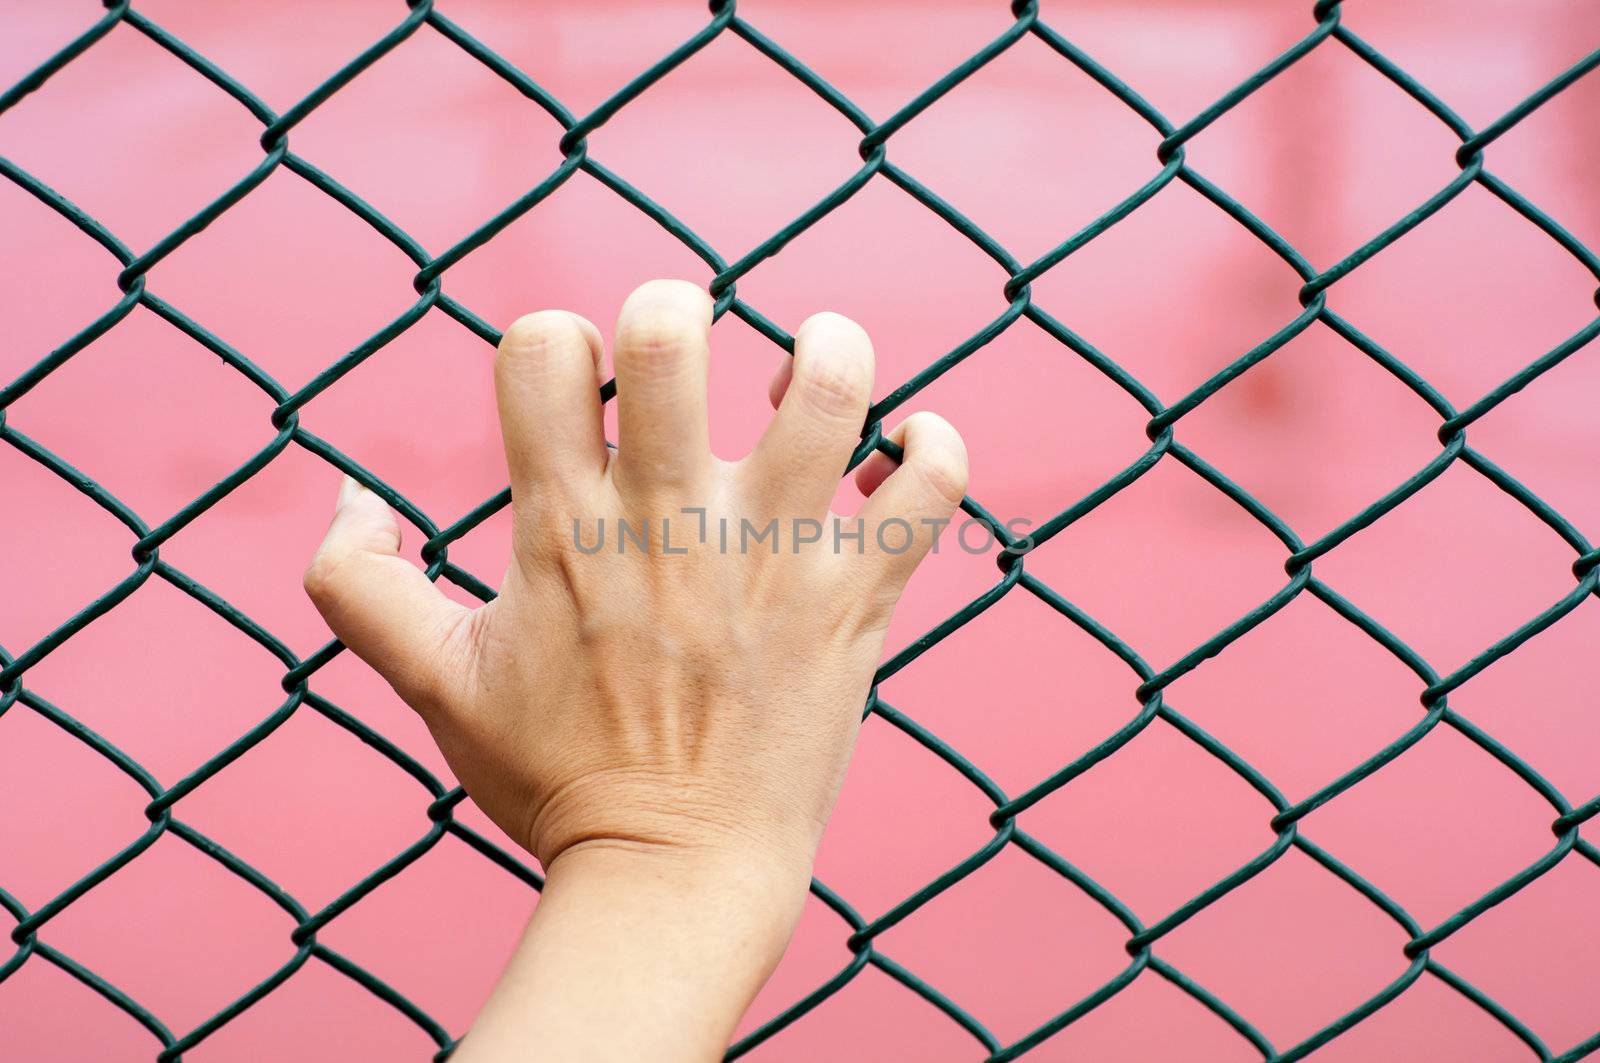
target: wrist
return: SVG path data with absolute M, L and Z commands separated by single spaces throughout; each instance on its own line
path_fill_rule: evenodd
M 717 867 L 765 878 L 799 877 L 802 889 L 809 884 L 811 864 L 827 816 L 805 813 L 805 802 L 751 787 L 735 788 L 725 781 L 686 777 L 687 773 L 634 769 L 586 770 L 543 793 L 520 839 L 547 872 L 569 852 L 611 851 L 620 865 L 633 856 L 690 874 L 697 867 Z
M 687 925 L 714 921 L 725 934 L 737 935 L 747 957 L 763 966 L 762 980 L 782 955 L 800 915 L 810 884 L 810 859 L 778 852 L 741 838 L 668 845 L 608 838 L 584 840 L 565 849 L 546 867 L 546 892 L 599 895 L 627 907 L 656 912 Z

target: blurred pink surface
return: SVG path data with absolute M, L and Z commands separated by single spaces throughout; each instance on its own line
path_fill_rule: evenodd
M 1187 158 L 1325 269 L 1452 179 L 1455 137 L 1337 42 L 1327 42 L 1194 140 Z M 0 119 L 0 151 L 143 251 L 259 162 L 258 122 L 199 76 L 124 25 Z M 590 152 L 735 259 L 818 200 L 859 166 L 854 128 L 742 41 L 726 33 L 590 137 Z M 1155 174 L 1156 133 L 1039 41 L 1027 37 L 892 138 L 889 156 L 1029 262 Z M 293 130 L 291 146 L 439 253 L 558 164 L 556 123 L 426 25 Z M 411 263 L 355 216 L 283 168 L 149 274 L 148 286 L 294 390 L 414 302 Z M 1592 319 L 1594 277 L 1506 206 L 1476 186 L 1332 289 L 1330 304 L 1463 407 Z M 1035 300 L 1172 402 L 1296 315 L 1298 278 L 1235 222 L 1178 182 L 1033 285 Z M 1181 421 L 1176 434 L 1312 541 L 1396 485 L 1438 453 L 1436 414 L 1353 347 L 1316 325 Z M 271 440 L 270 398 L 142 307 L 11 407 L 7 419 L 157 524 Z M 1170 458 L 1028 559 L 1028 567 L 1163 668 L 1282 587 L 1284 547 L 1217 491 Z M 1316 563 L 1316 573 L 1448 673 L 1571 590 L 1571 550 L 1508 496 L 1462 465 Z M 1091 638 L 1019 590 L 887 682 L 881 693 L 1016 795 L 1113 733 L 1137 712 L 1136 676 Z M 187 597 L 155 578 L 26 673 L 27 684 L 172 784 L 280 704 L 280 664 Z M 1168 699 L 1299 801 L 1418 721 L 1418 679 L 1308 594 L 1168 689 Z M 883 178 L 739 282 L 739 295 L 787 329 L 824 307 L 857 317 L 876 339 L 880 397 L 1003 310 L 1003 274 L 971 244 Z M 1302 831 L 1432 927 L 1551 848 L 1551 807 L 1488 754 L 1446 727 L 1300 823 Z M 1019 824 L 1111 890 L 1148 925 L 1272 844 L 1270 803 L 1160 719 L 1126 747 L 1020 817 Z M 346 732 L 305 710 L 175 810 L 316 910 L 427 831 L 426 794 Z M 288 960 L 293 921 L 260 894 L 176 838 L 166 836 L 40 932 L 184 1034 Z M 1377 992 L 1407 968 L 1400 927 L 1296 850 L 1158 943 L 1156 951 L 1287 1048 Z M 1105 983 L 1127 964 L 1125 929 L 1073 884 L 1012 847 L 877 940 L 882 949 L 1011 1042 Z M 999 516 L 1047 519 L 1142 453 L 1146 413 L 1097 371 L 1024 320 L 915 398 L 956 422 L 972 449 L 972 495 Z M 301 422 L 392 483 L 443 526 L 503 485 L 486 345 L 437 310 L 308 405 Z M 327 926 L 318 939 L 387 980 L 459 1036 L 534 903 L 519 882 L 450 838 Z M 705 265 L 635 209 L 583 173 L 445 275 L 445 290 L 497 326 L 536 307 L 567 306 L 607 326 L 625 292 L 654 275 L 709 279 Z M 870 721 L 816 871 L 870 920 L 990 839 L 984 796 L 908 737 Z M 1581 2 L 1348 4 L 1345 22 L 1480 128 L 1600 43 L 1600 11 Z M 90 749 L 19 705 L 0 719 L 0 886 L 35 909 L 144 831 L 144 794 Z M 1043 17 L 1181 123 L 1311 29 L 1310 3 L 1044 3 Z M 1592 959 L 1600 945 L 1600 869 L 1574 856 L 1433 951 L 1561 1051 L 1600 1031 Z M 295 445 L 161 550 L 305 656 L 329 637 L 297 583 L 333 503 L 337 473 Z M 1009 25 L 1004 2 L 828 4 L 745 0 L 739 12 L 881 120 Z M 127 531 L 15 448 L 0 447 L 0 646 L 24 650 L 130 571 Z M 1452 695 L 1454 708 L 1507 744 L 1577 805 L 1600 791 L 1600 719 L 1592 686 L 1600 603 L 1590 601 Z M 440 8 L 582 114 L 706 22 L 703 4 L 440 2 Z M 226 4 L 146 0 L 135 6 L 283 111 L 404 16 L 400 2 Z M 116 302 L 114 260 L 15 185 L 0 180 L 0 381 L 8 381 Z M 1470 428 L 1471 442 L 1593 536 L 1600 533 L 1600 350 L 1585 349 Z M 315 961 L 187 1056 L 199 1060 L 427 1058 L 430 1039 L 362 987 Z M 979 1060 L 986 1053 L 925 1001 L 873 968 L 752 1055 L 754 1060 Z M 1487 165 L 1593 247 L 1600 247 L 1600 73 L 1555 99 L 1489 149 Z M 1032 1060 L 1251 1060 L 1252 1046 L 1171 984 L 1146 970 L 1123 992 L 1034 1051 Z M 34 1061 L 148 1059 L 157 1047 L 145 1029 L 37 957 L 0 986 L 0 1058 Z M 1486 1013 L 1427 975 L 1317 1059 L 1500 1060 L 1528 1051 Z M 724 457 L 743 453 L 769 417 L 764 385 L 782 353 L 730 314 L 714 330 L 713 441 Z M 813 900 L 793 947 L 743 1026 L 752 1030 L 848 964 L 847 927 Z M 7 1 L 0 8 L 0 84 L 11 84 L 99 16 L 98 4 Z M 994 561 L 946 548 L 916 578 L 889 639 L 897 649 L 993 583 Z M 421 725 L 361 663 L 343 654 L 312 685 L 445 775 Z M 504 513 L 451 547 L 451 559 L 493 582 L 507 555 Z

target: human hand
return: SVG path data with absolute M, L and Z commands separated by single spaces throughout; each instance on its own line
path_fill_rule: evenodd
M 399 522 L 379 497 L 347 480 L 328 535 L 306 571 L 305 588 L 335 634 L 420 713 L 464 788 L 493 821 L 538 858 L 554 884 L 565 866 L 623 867 L 704 883 L 704 868 L 735 879 L 767 909 L 761 940 L 781 952 L 804 897 L 816 846 L 838 793 L 892 612 L 906 582 L 965 492 L 966 455 L 956 431 L 932 414 L 912 415 L 890 436 L 905 448 L 900 468 L 876 452 L 856 473 L 867 499 L 858 518 L 836 525 L 827 508 L 860 434 L 872 387 L 874 356 L 864 331 L 841 316 L 822 313 L 805 321 L 771 391 L 777 413 L 754 451 L 738 462 L 721 461 L 709 451 L 706 394 L 712 305 L 706 292 L 686 282 L 656 281 L 639 288 L 622 307 L 615 334 L 619 446 L 606 448 L 598 388 L 604 377 L 601 337 L 591 323 L 560 310 L 522 317 L 505 332 L 495 363 L 496 391 L 513 496 L 513 555 L 497 599 L 473 611 L 451 601 L 399 554 Z

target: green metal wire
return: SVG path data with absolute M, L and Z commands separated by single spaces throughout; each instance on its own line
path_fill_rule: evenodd
M 1599 48 L 1476 132 L 1428 89 L 1342 24 L 1341 0 L 1318 0 L 1307 35 L 1183 125 L 1174 125 L 1132 88 L 1039 17 L 1037 0 L 1015 0 L 1010 27 L 880 123 L 736 12 L 735 0 L 712 0 L 708 24 L 581 118 L 534 80 L 423 0 L 412 0 L 395 26 L 281 115 L 198 52 L 123 1 L 0 97 L 2 113 L 120 26 L 146 36 L 229 96 L 262 124 L 260 163 L 142 255 L 36 177 L 0 156 L 0 174 L 99 243 L 121 266 L 107 310 L 0 390 L 0 439 L 72 485 L 133 535 L 131 572 L 32 646 L 0 656 L 0 718 L 20 705 L 97 752 L 146 791 L 148 829 L 36 910 L 0 889 L 16 950 L 0 964 L 0 983 L 30 961 L 54 964 L 140 1023 L 158 1041 L 157 1060 L 174 1060 L 269 994 L 313 958 L 367 989 L 450 1053 L 452 1034 L 391 986 L 317 940 L 320 930 L 450 834 L 536 891 L 543 881 L 532 868 L 453 817 L 464 792 L 448 789 L 415 758 L 310 687 L 316 672 L 343 649 L 334 641 L 302 660 L 263 626 L 160 556 L 162 545 L 294 444 L 352 475 L 382 496 L 423 534 L 426 572 L 487 601 L 493 589 L 448 559 L 450 545 L 510 503 L 507 488 L 443 528 L 395 489 L 299 424 L 299 409 L 436 308 L 492 345 L 498 331 L 443 290 L 444 274 L 582 170 L 665 229 L 706 264 L 718 316 L 731 312 L 788 352 L 793 337 L 737 295 L 738 280 L 878 177 L 889 181 L 945 222 L 1000 266 L 998 313 L 989 324 L 898 386 L 871 409 L 855 462 L 874 449 L 899 457 L 880 421 L 929 384 L 1025 317 L 1106 376 L 1147 410 L 1149 447 L 1136 461 L 1035 529 L 1026 549 L 980 503 L 964 499 L 964 512 L 987 524 L 1002 546 L 997 583 L 881 666 L 880 684 L 1011 592 L 1032 594 L 1117 656 L 1133 672 L 1135 710 L 1126 723 L 1074 761 L 1020 794 L 1007 794 L 966 757 L 873 691 L 864 712 L 910 736 L 993 803 L 990 841 L 872 920 L 817 880 L 811 890 L 846 926 L 849 959 L 834 976 L 728 1050 L 730 1060 L 777 1035 L 872 965 L 949 1017 L 991 1062 L 1018 1058 L 1145 976 L 1161 977 L 1207 1009 L 1268 1061 L 1298 1060 L 1380 1010 L 1426 974 L 1495 1018 L 1539 1060 L 1573 1061 L 1600 1049 L 1600 1033 L 1557 1054 L 1506 1008 L 1432 957 L 1432 948 L 1575 853 L 1600 867 L 1600 850 L 1579 835 L 1580 826 L 1600 814 L 1600 794 L 1575 806 L 1526 762 L 1448 704 L 1451 692 L 1577 607 L 1600 584 L 1600 552 L 1557 511 L 1467 443 L 1466 428 L 1600 335 L 1600 317 L 1459 412 L 1419 374 L 1327 306 L 1326 291 L 1475 183 L 1503 201 L 1600 279 L 1600 257 L 1486 167 L 1485 151 L 1496 139 L 1600 64 Z M 1457 176 L 1410 212 L 1335 263 L 1319 271 L 1285 239 L 1186 161 L 1186 144 L 1287 68 L 1332 41 L 1356 55 L 1440 121 L 1460 140 Z M 587 136 L 722 33 L 741 38 L 860 130 L 860 170 L 801 215 L 731 263 L 659 204 L 589 154 Z M 976 71 L 1029 35 L 1097 82 L 1159 134 L 1151 177 L 1115 207 L 1032 262 L 1023 263 L 952 205 L 888 158 L 891 137 Z M 437 32 L 560 123 L 563 160 L 551 174 L 436 256 L 354 193 L 288 147 L 292 129 L 384 54 L 419 32 Z M 246 196 L 281 166 L 353 212 L 415 264 L 416 301 L 399 316 L 293 393 L 236 349 L 150 290 L 150 270 Z M 1123 368 L 1033 301 L 1031 283 L 1128 216 L 1174 180 L 1184 182 L 1274 252 L 1302 281 L 1298 304 L 1281 327 L 1188 394 L 1167 405 Z M 1318 321 L 1407 386 L 1440 416 L 1440 453 L 1401 484 L 1319 539 L 1306 544 L 1282 519 L 1175 437 L 1181 418 Z M 6 422 L 8 407 L 141 304 L 227 364 L 271 398 L 272 439 L 234 472 L 154 527 L 92 479 Z M 1314 573 L 1314 561 L 1379 519 L 1458 462 L 1474 470 L 1537 517 L 1574 550 L 1572 590 L 1458 669 L 1442 676 L 1423 657 Z M 1284 545 L 1286 583 L 1271 597 L 1163 669 L 1148 664 L 1133 647 L 1026 569 L 1026 556 L 1166 460 L 1186 467 L 1248 513 Z M 283 664 L 285 700 L 278 708 L 188 775 L 165 786 L 133 759 L 23 682 L 33 666 L 155 576 L 202 604 Z M 1292 805 L 1263 774 L 1167 702 L 1165 688 L 1306 593 L 1394 655 L 1419 678 L 1421 713 L 1410 727 L 1363 762 Z M 1300 819 L 1399 757 L 1442 723 L 1483 748 L 1553 806 L 1553 846 L 1542 857 L 1442 922 L 1426 928 L 1360 874 L 1300 833 Z M 1115 895 L 1020 827 L 1018 815 L 1116 752 L 1158 718 L 1229 768 L 1271 803 L 1273 841 L 1262 852 L 1152 924 L 1145 925 Z M 180 801 L 299 712 L 310 710 L 352 733 L 415 780 L 426 794 L 417 840 L 318 911 L 311 911 L 244 860 L 175 816 Z M 1154 951 L 1162 938 L 1294 848 L 1368 900 L 1406 932 L 1406 971 L 1360 1005 L 1294 1046 L 1274 1046 L 1245 1016 Z M 44 939 L 50 921 L 165 835 L 181 839 L 254 888 L 295 920 L 281 967 L 198 1027 L 179 1034 L 132 997 Z M 1117 975 L 1013 1043 L 1003 1044 L 975 1015 L 879 948 L 879 936 L 1010 846 L 1028 855 L 1091 898 L 1126 928 L 1128 963 Z

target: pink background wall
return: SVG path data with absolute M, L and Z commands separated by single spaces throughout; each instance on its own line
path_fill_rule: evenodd
M 1456 137 L 1333 40 L 1199 135 L 1187 157 L 1324 269 L 1450 181 Z M 1027 37 L 892 138 L 889 156 L 1029 262 L 1153 176 L 1158 134 L 1059 56 Z M 140 253 L 260 162 L 259 122 L 125 25 L 0 119 L 0 152 L 83 207 Z M 294 129 L 290 145 L 439 253 L 558 164 L 557 123 L 427 26 Z M 715 41 L 590 138 L 590 151 L 735 259 L 854 172 L 856 130 L 731 33 Z M 1462 407 L 1594 318 L 1594 276 L 1484 189 L 1475 186 L 1334 288 L 1329 303 Z M 337 203 L 283 169 L 151 272 L 148 286 L 294 389 L 413 303 L 412 264 Z M 1035 300 L 1172 402 L 1296 315 L 1296 275 L 1211 204 L 1178 182 L 1033 285 Z M 155 526 L 272 439 L 270 398 L 141 307 L 10 408 L 7 422 L 86 472 Z M 1313 541 L 1437 455 L 1439 415 L 1336 335 L 1316 325 L 1181 422 L 1178 436 Z M 1033 555 L 1026 566 L 1163 668 L 1282 587 L 1284 547 L 1217 491 L 1170 458 Z M 1314 569 L 1446 674 L 1573 589 L 1571 548 L 1473 470 L 1459 464 Z M 1420 681 L 1377 645 L 1308 594 L 1168 689 L 1169 702 L 1263 771 L 1292 803 L 1344 773 L 1418 721 Z M 26 684 L 172 784 L 280 704 L 280 662 L 155 578 L 27 672 Z M 1018 590 L 884 685 L 883 695 L 1018 794 L 1117 730 L 1138 711 L 1128 667 L 1039 601 Z M 1004 273 L 927 210 L 881 177 L 738 285 L 739 295 L 787 329 L 824 307 L 858 318 L 877 342 L 880 396 L 1000 313 Z M 1301 821 L 1301 829 L 1431 927 L 1551 849 L 1551 805 L 1460 733 L 1441 726 L 1391 765 Z M 1019 825 L 1112 890 L 1148 925 L 1272 844 L 1270 803 L 1160 719 L 1126 747 L 1020 817 Z M 248 860 L 314 911 L 425 833 L 428 797 L 409 776 L 305 708 L 176 808 L 176 815 Z M 188 844 L 167 835 L 39 932 L 184 1034 L 287 961 L 293 919 Z M 1163 956 L 1288 1049 L 1405 971 L 1403 929 L 1293 848 L 1275 865 L 1157 943 Z M 877 942 L 1010 1043 L 1111 978 L 1127 964 L 1126 929 L 1072 884 L 1011 847 Z M 952 419 L 972 450 L 972 495 L 998 514 L 1044 520 L 1142 454 L 1147 413 L 1089 365 L 1024 320 L 911 402 Z M 301 420 L 447 524 L 503 486 L 486 345 L 437 310 L 308 405 Z M 534 902 L 529 890 L 451 836 L 318 934 L 460 1035 Z M 497 326 L 536 307 L 567 306 L 608 327 L 623 294 L 652 275 L 710 279 L 705 265 L 633 208 L 582 173 L 446 275 L 445 290 Z M 991 839 L 985 797 L 902 733 L 869 722 L 817 873 L 870 920 Z M 1600 43 L 1600 10 L 1581 1 L 1348 3 L 1344 21 L 1481 128 Z M 0 887 L 35 909 L 143 832 L 145 794 L 95 753 L 19 704 L 0 716 Z M 1432 951 L 1561 1052 L 1599 1032 L 1600 868 L 1575 855 Z M 1045 3 L 1043 17 L 1181 123 L 1313 28 L 1309 2 Z M 332 506 L 337 473 L 295 445 L 161 549 L 304 656 L 329 637 L 297 583 Z M 1004 2 L 742 2 L 738 11 L 881 120 L 1011 23 Z M 131 571 L 128 531 L 14 447 L 0 446 L 0 645 L 18 654 Z M 1600 791 L 1600 719 L 1592 687 L 1600 604 L 1590 600 L 1450 698 L 1578 805 Z M 582 114 L 707 21 L 703 4 L 442 1 L 439 6 Z M 394 0 L 253 3 L 143 0 L 136 6 L 283 111 L 405 15 Z M 112 257 L 9 181 L 0 181 L 0 381 L 9 381 L 117 301 Z M 1592 536 L 1600 532 L 1600 351 L 1586 348 L 1471 427 L 1470 441 Z M 316 960 L 188 1055 L 197 1060 L 426 1058 L 434 1049 L 422 1030 Z M 922 1000 L 873 968 L 753 1055 L 756 1060 L 980 1060 L 978 1043 Z M 1600 73 L 1560 96 L 1489 149 L 1488 167 L 1600 248 Z M 1033 1053 L 1038 1060 L 1252 1060 L 1254 1048 L 1167 981 L 1149 972 Z M 150 1059 L 158 1045 L 143 1028 L 37 956 L 0 985 L 0 1058 L 34 1061 Z M 1502 1060 L 1530 1053 L 1502 1025 L 1427 974 L 1389 1006 L 1319 1053 L 1317 1059 Z M 780 351 L 729 314 L 714 330 L 714 444 L 740 455 L 770 415 L 763 390 Z M 100 16 L 95 3 L 0 1 L 0 84 L 9 85 Z M 753 1029 L 848 963 L 847 927 L 814 900 L 786 960 L 749 1015 Z M 449 778 L 419 723 L 357 660 L 343 654 L 311 684 Z M 946 549 L 914 581 L 889 640 L 897 649 L 995 581 L 993 561 Z M 492 582 L 505 563 L 504 513 L 452 546 L 450 558 Z

